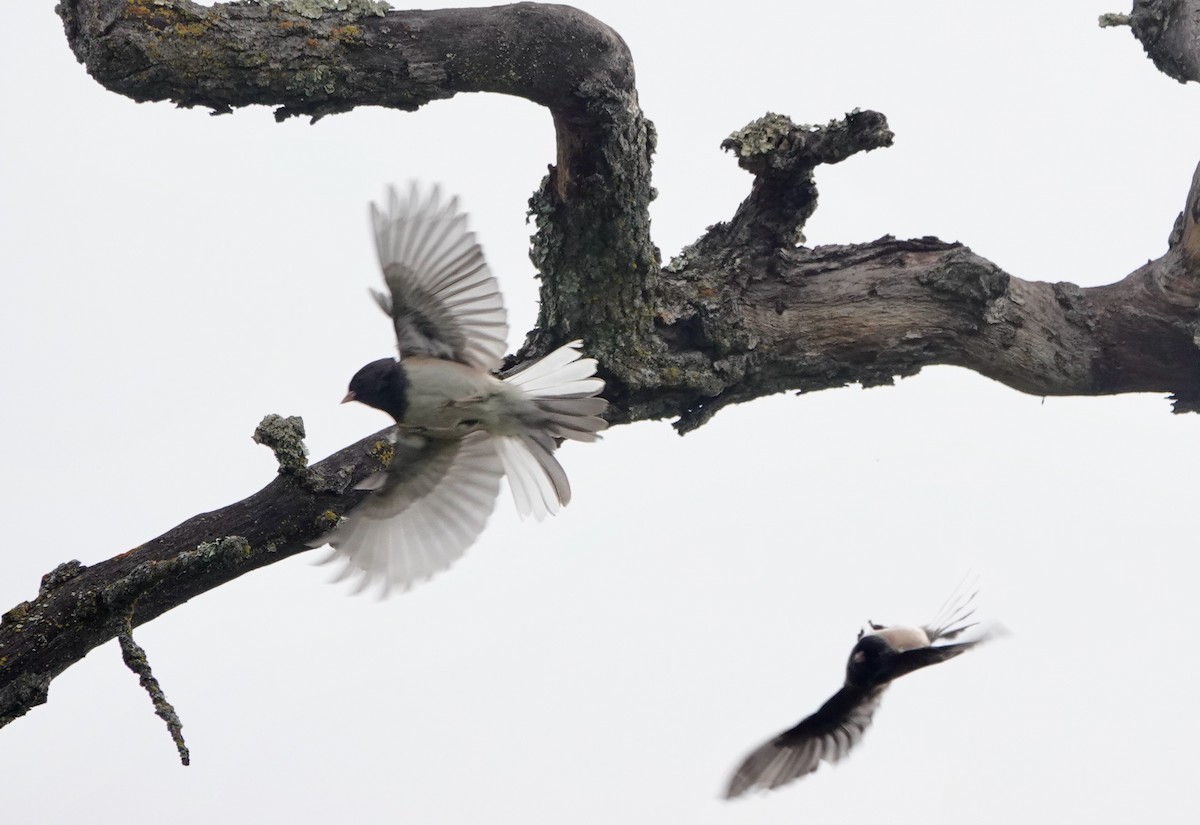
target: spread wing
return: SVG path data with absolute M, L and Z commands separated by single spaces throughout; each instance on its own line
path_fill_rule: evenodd
M 460 440 L 421 440 L 412 455 L 397 456 L 392 467 L 361 485 L 375 491 L 319 541 L 330 544 L 334 551 L 326 561 L 341 559 L 345 565 L 335 581 L 359 575 L 358 593 L 379 582 L 384 596 L 394 589 L 402 590 L 451 566 L 480 535 L 495 505 L 503 469 L 489 434 L 477 431 Z
M 861 739 L 878 705 L 885 686 L 866 690 L 845 686 L 826 702 L 818 711 L 761 746 L 748 755 L 732 777 L 726 792 L 726 798 L 734 798 L 755 787 L 767 790 L 776 788 L 815 771 L 821 762 L 835 763 L 845 756 Z
M 507 328 L 506 313 L 497 284 L 472 233 L 467 230 L 467 216 L 458 209 L 457 197 L 444 202 L 436 185 L 426 199 L 414 182 L 404 198 L 392 187 L 388 188 L 385 206 L 371 205 L 371 214 L 379 259 L 389 294 L 371 291 L 379 306 L 392 317 L 401 356 L 416 354 L 454 360 L 490 371 L 498 368 L 506 349 Z

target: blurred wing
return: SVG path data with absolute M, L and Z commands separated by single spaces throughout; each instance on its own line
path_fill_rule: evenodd
M 337 527 L 323 538 L 335 550 L 328 560 L 343 559 L 345 566 L 335 580 L 341 580 L 357 574 L 361 578 L 356 593 L 378 582 L 385 596 L 393 589 L 403 590 L 451 566 L 480 535 L 496 503 L 502 467 L 488 434 L 477 431 L 461 440 L 427 440 L 416 456 L 382 474 L 374 493 L 348 514 Z
M 507 329 L 506 314 L 497 284 L 472 233 L 466 227 L 467 216 L 459 211 L 456 197 L 442 204 L 440 190 L 435 186 L 425 199 L 414 182 L 405 199 L 389 186 L 384 208 L 371 204 L 371 213 L 379 259 L 389 294 L 372 291 L 377 303 L 392 317 L 401 355 L 419 354 L 458 361 L 490 371 L 498 368 L 506 349 Z
M 984 637 L 969 642 L 925 647 L 900 652 L 897 657 L 894 671 L 892 676 L 893 680 L 913 671 L 954 658 L 991 637 Z
M 876 710 L 885 686 L 864 690 L 847 686 L 842 688 L 816 712 L 792 728 L 764 744 L 747 756 L 730 781 L 725 798 L 734 798 L 752 788 L 773 789 L 815 771 L 822 760 L 831 764 L 839 761 L 860 741 Z

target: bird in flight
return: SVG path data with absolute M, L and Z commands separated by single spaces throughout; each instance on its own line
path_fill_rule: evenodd
M 334 548 L 329 560 L 341 559 L 345 565 L 337 580 L 358 574 L 360 590 L 379 582 L 384 593 L 408 587 L 449 567 L 477 539 L 494 507 L 501 476 L 506 476 L 520 514 L 538 519 L 558 512 L 571 498 L 570 484 L 554 453 L 562 439 L 593 442 L 608 423 L 600 416 L 607 407 L 594 359 L 581 357 L 581 341 L 572 341 L 501 379 L 495 376 L 506 350 L 507 320 L 499 288 L 455 198 L 444 201 L 436 185 L 426 197 L 414 183 L 404 197 L 390 186 L 384 206 L 370 205 L 374 234 L 387 292 L 371 290 L 376 302 L 393 320 L 400 356 L 371 362 L 354 374 L 343 402 L 358 401 L 389 414 L 396 421 L 396 456 L 389 467 L 358 486 L 374 491 L 317 542 Z
M 975 613 L 974 592 L 964 597 L 952 597 L 939 612 L 939 617 L 925 627 L 883 626 L 869 621 L 870 630 L 862 630 L 848 660 L 844 686 L 814 713 L 751 752 L 733 774 L 726 791 L 726 798 L 735 798 L 753 788 L 771 790 L 814 772 L 822 761 L 832 764 L 843 758 L 860 740 L 870 724 L 884 691 L 892 681 L 908 673 L 955 657 L 990 637 L 988 633 L 971 641 L 952 644 L 936 644 L 954 640 L 967 630 L 979 624 L 970 620 Z

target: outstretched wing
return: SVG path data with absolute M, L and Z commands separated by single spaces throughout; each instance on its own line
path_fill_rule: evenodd
M 877 707 L 886 685 L 867 690 L 845 686 L 827 701 L 818 711 L 761 746 L 748 755 L 732 777 L 726 792 L 726 798 L 734 798 L 755 787 L 766 790 L 773 789 L 813 772 L 818 768 L 821 761 L 835 763 L 845 756 L 861 739 Z
M 480 535 L 495 505 L 503 469 L 489 434 L 477 431 L 460 440 L 426 440 L 414 454 L 393 461 L 393 467 L 362 485 L 375 491 L 319 541 L 330 544 L 335 551 L 326 561 L 341 559 L 345 565 L 335 581 L 359 575 L 358 592 L 379 583 L 385 596 L 393 589 L 404 589 L 451 566 Z
M 401 356 L 416 354 L 454 360 L 490 371 L 498 368 L 506 349 L 507 327 L 506 314 L 496 280 L 488 268 L 481 249 L 466 224 L 467 215 L 459 211 L 456 197 L 444 202 L 436 185 L 426 198 L 413 182 L 405 198 L 389 186 L 385 206 L 371 205 L 371 213 L 380 264 L 389 293 L 371 291 L 379 306 L 392 317 Z

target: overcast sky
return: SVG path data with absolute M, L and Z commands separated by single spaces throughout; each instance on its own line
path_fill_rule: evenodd
M 1041 400 L 956 368 L 932 368 L 893 387 L 778 396 L 729 409 L 683 440 L 664 421 L 615 428 L 600 445 L 568 444 L 559 454 L 576 491 L 570 508 L 547 523 L 520 522 L 506 490 L 483 537 L 449 573 L 387 602 L 351 597 L 306 555 L 252 573 L 156 620 L 136 633 L 183 721 L 194 764 L 186 769 L 114 643 L 99 648 L 52 683 L 49 703 L 0 731 L 1 816 L 11 822 L 383 821 L 426 825 L 837 822 L 841 823 L 1188 822 L 1199 806 L 1195 646 L 1198 417 L 1173 415 L 1161 396 Z M 0 268 L 8 291 L 0 305 L 0 446 L 5 524 L 0 611 L 35 595 L 40 576 L 68 558 L 91 564 L 149 540 L 186 518 L 239 500 L 272 480 L 275 460 L 249 437 L 263 414 L 303 415 L 314 460 L 386 425 L 377 410 L 337 403 L 356 368 L 393 351 L 391 327 L 366 294 L 378 281 L 365 207 L 387 184 L 418 177 L 459 193 L 504 290 L 516 346 L 537 313 L 524 204 L 555 155 L 549 114 L 523 99 L 465 95 L 409 114 L 377 109 L 277 125 L 266 108 L 222 116 L 130 101 L 104 90 L 74 61 L 50 2 L 12 4 L 0 40 L 6 114 L 0 125 Z M 1129 9 L 1107 2 L 742 2 L 732 4 L 579 3 L 620 32 L 634 51 L 642 106 L 659 131 L 652 228 L 665 260 L 735 209 L 752 179 L 717 147 L 726 135 L 769 110 L 820 123 L 859 106 L 887 114 L 896 146 L 817 171 L 821 205 L 805 231 L 811 245 L 930 235 L 963 243 L 1019 278 L 1103 285 L 1162 253 L 1200 154 L 1197 91 L 1159 75 L 1127 30 L 1099 30 L 1097 14 Z M 1012 636 L 895 684 L 852 757 L 781 791 L 731 803 L 718 799 L 730 772 L 749 749 L 816 709 L 840 684 L 846 657 L 863 622 L 925 622 L 968 570 L 982 577 L 982 605 Z

